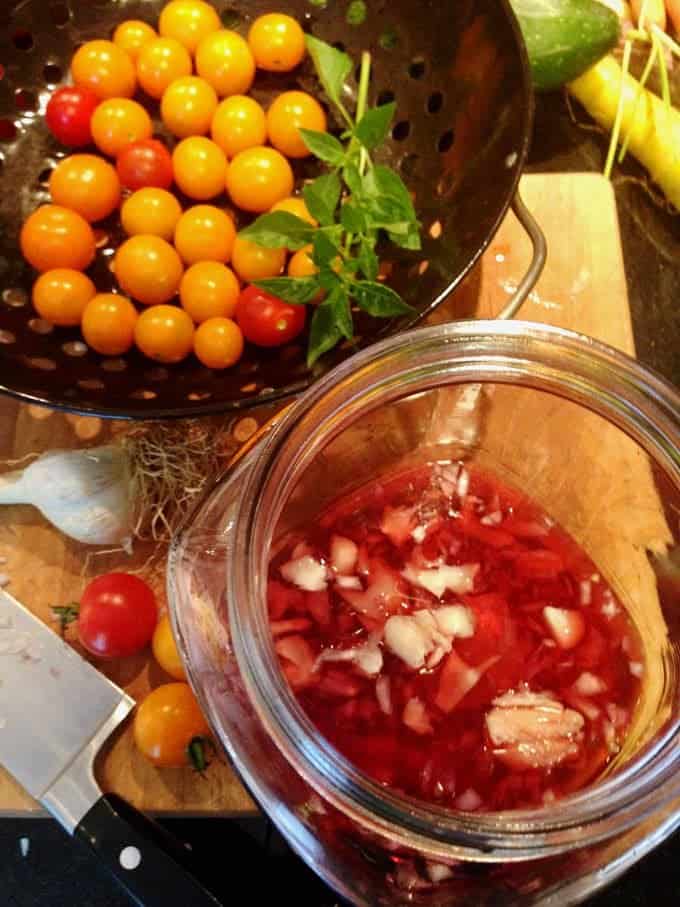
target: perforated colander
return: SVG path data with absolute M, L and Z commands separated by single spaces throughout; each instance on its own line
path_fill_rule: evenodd
M 48 134 L 43 115 L 50 93 L 68 78 L 69 61 L 80 42 L 108 36 L 126 18 L 140 18 L 155 24 L 164 2 L 156 0 L 6 0 L 0 9 L 0 389 L 23 399 L 77 411 L 126 418 L 166 418 L 243 408 L 298 393 L 322 372 L 359 348 L 413 324 L 449 295 L 486 247 L 514 197 L 529 143 L 532 109 L 530 78 L 521 36 L 506 0 L 368 0 L 366 20 L 360 25 L 347 24 L 348 0 L 250 0 L 237 6 L 215 2 L 226 26 L 244 32 L 254 17 L 274 9 L 294 15 L 308 32 L 347 50 L 357 62 L 363 49 L 372 51 L 371 101 L 397 101 L 396 121 L 381 158 L 399 170 L 414 195 L 416 209 L 423 226 L 423 249 L 417 253 L 391 248 L 387 256 L 388 282 L 417 310 L 417 317 L 386 322 L 356 313 L 356 338 L 328 355 L 310 372 L 305 365 L 306 336 L 273 351 L 249 348 L 237 366 L 227 371 L 209 371 L 192 356 L 177 366 L 160 367 L 133 351 L 123 357 L 105 358 L 87 349 L 76 329 L 54 329 L 36 317 L 29 299 L 35 275 L 21 257 L 17 239 L 22 221 L 39 205 L 48 201 L 47 180 L 56 163 L 68 153 Z M 98 253 L 90 272 L 100 292 L 116 287 L 109 265 L 122 236 L 115 216 L 97 225 Z M 252 93 L 265 106 L 276 93 L 296 86 L 319 94 L 308 60 L 295 73 L 280 75 L 258 73 Z M 314 163 L 295 165 L 299 180 L 314 174 Z M 213 203 L 228 206 L 226 195 Z

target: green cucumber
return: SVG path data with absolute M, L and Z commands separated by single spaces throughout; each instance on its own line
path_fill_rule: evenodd
M 519 22 L 526 44 L 535 88 L 542 91 L 555 89 L 582 74 L 617 44 L 620 34 L 620 20 L 613 11 L 598 0 L 510 0 L 511 4 Z

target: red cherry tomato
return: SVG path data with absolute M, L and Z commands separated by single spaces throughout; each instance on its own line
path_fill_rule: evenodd
M 79 637 L 82 644 L 93 655 L 105 658 L 123 657 L 136 653 L 145 647 L 151 640 L 157 623 L 157 607 L 154 594 L 148 585 L 138 577 L 127 573 L 117 572 L 103 575 L 90 582 L 81 597 L 78 624 Z
M 116 166 L 121 183 L 132 191 L 147 187 L 167 189 L 171 186 L 173 179 L 172 159 L 167 149 L 163 143 L 154 139 L 147 139 L 132 143 L 122 150 L 117 158 Z
M 81 147 L 92 142 L 90 123 L 92 115 L 99 102 L 97 95 L 88 88 L 73 86 L 65 86 L 53 92 L 46 109 L 46 119 L 48 127 L 57 140 L 64 145 L 71 147 Z
M 306 315 L 305 306 L 286 303 L 280 299 L 251 285 L 242 291 L 236 306 L 235 316 L 245 338 L 258 346 L 267 347 L 279 346 L 295 338 L 304 328 Z

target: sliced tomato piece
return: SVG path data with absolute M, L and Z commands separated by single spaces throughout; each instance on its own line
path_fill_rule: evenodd
M 312 592 L 307 592 L 305 596 L 306 604 L 309 612 L 315 621 L 322 626 L 329 626 L 331 618 L 331 607 L 329 595 L 327 590 Z
M 370 618 L 369 623 L 373 626 L 377 623 L 382 624 L 389 615 L 398 611 L 404 595 L 403 584 L 400 575 L 381 560 L 372 557 L 369 562 L 368 585 L 365 590 L 355 590 L 338 587 L 337 590 L 341 597 L 357 611 L 360 616 Z
M 465 696 L 477 683 L 482 675 L 479 669 L 471 667 L 453 650 L 447 657 L 439 674 L 439 686 L 434 701 L 436 706 L 444 712 L 449 713 L 458 705 Z
M 268 580 L 267 600 L 270 618 L 274 620 L 279 620 L 289 611 L 299 612 L 303 610 L 304 602 L 304 594 L 300 590 L 289 587 L 275 580 Z
M 318 681 L 318 675 L 315 671 L 316 656 L 309 642 L 303 637 L 299 635 L 290 635 L 277 640 L 275 644 L 275 650 L 284 660 L 282 668 L 290 684 L 296 689 L 300 689 Z
M 519 538 L 534 539 L 538 539 L 546 537 L 549 531 L 548 527 L 536 521 L 522 519 L 512 516 L 504 518 L 502 526 L 504 530 Z
M 308 619 L 302 618 L 295 618 L 286 620 L 270 621 L 270 627 L 272 631 L 272 635 L 276 637 L 291 633 L 299 633 L 308 630 L 312 625 Z
M 351 698 L 355 697 L 360 693 L 363 688 L 361 682 L 347 671 L 336 668 L 325 669 L 318 686 L 319 691 L 334 697 Z
M 380 525 L 381 532 L 385 535 L 398 547 L 405 543 L 409 538 L 417 523 L 415 507 L 395 507 L 387 506 L 383 513 Z
M 553 551 L 544 549 L 537 549 L 521 552 L 514 561 L 515 567 L 521 576 L 534 579 L 554 579 L 566 568 L 560 555 Z

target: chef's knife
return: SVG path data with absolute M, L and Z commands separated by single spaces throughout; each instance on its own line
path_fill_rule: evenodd
M 100 673 L 10 595 L 0 589 L 0 762 L 35 799 L 39 800 L 68 831 L 91 847 L 118 879 L 136 903 L 145 907 L 213 907 L 219 903 L 190 872 L 190 855 L 187 848 L 116 795 L 103 795 L 94 778 L 93 763 L 100 747 L 134 707 L 134 700 Z

